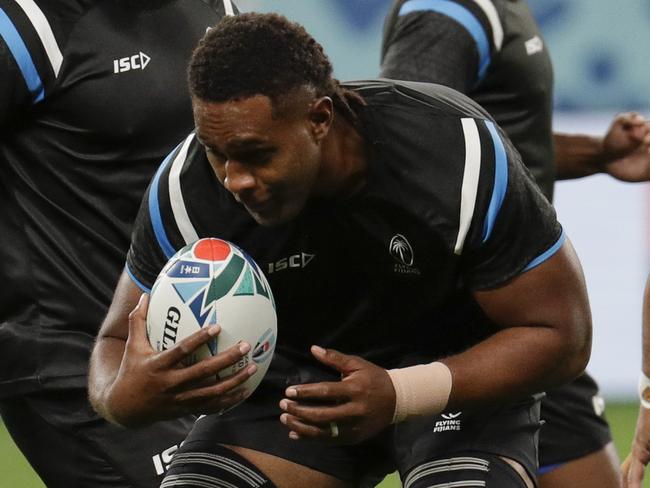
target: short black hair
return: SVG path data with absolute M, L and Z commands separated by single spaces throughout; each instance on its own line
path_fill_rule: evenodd
M 268 96 L 273 102 L 295 89 L 305 86 L 313 87 L 317 96 L 335 96 L 338 83 L 332 78 L 332 66 L 322 47 L 302 26 L 274 13 L 247 13 L 242 15 L 224 17 L 216 26 L 207 32 L 192 55 L 188 70 L 189 87 L 192 95 L 207 102 L 222 102 L 258 95 Z

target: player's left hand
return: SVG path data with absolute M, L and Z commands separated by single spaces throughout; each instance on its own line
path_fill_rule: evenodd
M 650 122 L 638 113 L 630 112 L 631 113 L 620 114 L 614 119 L 602 143 L 602 148 L 605 160 L 604 171 L 620 180 L 630 182 L 650 181 Z
M 280 406 L 284 411 L 279 420 L 290 429 L 289 437 L 293 439 L 312 438 L 327 439 L 347 444 L 358 443 L 377 434 L 389 425 L 392 421 L 395 405 L 395 391 L 391 380 L 386 370 L 357 356 L 347 355 L 332 349 L 324 349 L 313 345 L 311 351 L 316 359 L 341 373 L 341 381 L 297 385 L 288 387 L 285 393 L 287 397 L 280 402 Z
M 650 410 L 642 407 L 640 407 L 635 434 L 630 453 L 623 463 L 621 468 L 623 480 L 623 488 L 641 488 L 645 470 L 647 465 L 650 461 Z

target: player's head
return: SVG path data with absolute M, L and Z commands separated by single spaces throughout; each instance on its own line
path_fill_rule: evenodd
M 266 226 L 288 222 L 300 212 L 308 198 L 316 193 L 322 158 L 322 144 L 329 133 L 334 115 L 334 105 L 341 96 L 338 84 L 332 77 L 332 67 L 322 48 L 301 26 L 275 14 L 249 13 L 224 19 L 206 34 L 192 56 L 188 72 L 198 138 L 205 145 L 208 158 L 222 184 L 241 202 L 258 222 Z

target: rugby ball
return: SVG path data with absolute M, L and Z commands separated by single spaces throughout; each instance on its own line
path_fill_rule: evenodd
M 272 293 L 266 278 L 252 258 L 232 243 L 214 238 L 204 238 L 186 246 L 174 255 L 159 274 L 151 290 L 147 319 L 147 332 L 150 343 L 155 350 L 162 351 L 169 349 L 186 337 L 206 326 L 217 324 L 223 329 L 214 339 L 191 354 L 184 363 L 191 364 L 216 354 L 242 341 L 249 342 L 251 349 L 239 363 L 221 371 L 218 377 L 225 378 L 255 362 L 258 371 L 243 384 L 246 398 L 254 391 L 264 377 L 273 356 L 277 334 L 277 317 Z

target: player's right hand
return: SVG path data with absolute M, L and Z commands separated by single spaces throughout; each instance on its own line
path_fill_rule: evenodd
M 216 355 L 191 365 L 184 364 L 184 360 L 199 347 L 214 338 L 221 331 L 219 326 L 207 327 L 180 341 L 168 350 L 156 352 L 149 343 L 146 332 L 146 316 L 148 305 L 148 295 L 143 295 L 135 309 L 129 314 L 129 333 L 120 367 L 109 394 L 110 411 L 114 421 L 126 426 L 134 426 L 148 424 L 158 420 L 173 418 L 189 414 L 205 414 L 219 412 L 242 401 L 245 393 L 243 388 L 237 388 L 255 373 L 256 366 L 252 365 L 220 380 L 217 373 L 236 364 L 250 351 L 250 344 L 240 343 Z
M 642 488 L 642 484 L 646 467 L 650 459 L 650 410 L 640 406 L 635 435 L 633 440 L 631 452 L 622 464 L 621 468 L 623 481 L 623 488 Z

